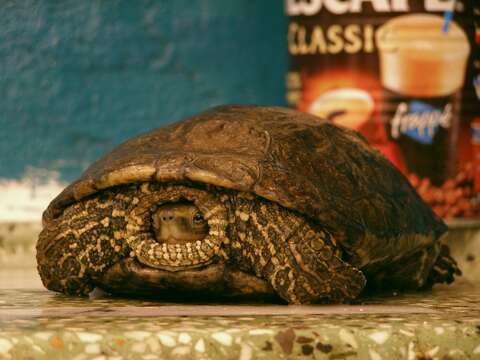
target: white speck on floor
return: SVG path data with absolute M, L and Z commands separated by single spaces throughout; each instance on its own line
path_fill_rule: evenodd
M 353 349 L 358 349 L 358 344 L 355 338 L 351 332 L 347 330 L 343 329 L 342 328 L 339 332 L 339 336 L 342 341 L 347 344 L 351 345 Z
M 11 342 L 6 339 L 0 339 L 0 354 L 4 354 L 8 353 L 13 346 Z
M 85 343 L 92 343 L 100 341 L 102 338 L 102 336 L 97 334 L 86 332 L 77 332 L 77 335 L 80 340 Z
M 212 333 L 212 338 L 219 342 L 220 343 L 226 346 L 231 346 L 233 341 L 233 340 L 232 336 L 224 332 L 217 332 L 213 334 Z
M 382 358 L 375 350 L 371 349 L 369 349 L 369 353 L 370 357 L 371 360 L 382 360 Z
M 389 334 L 388 332 L 384 331 L 379 331 L 381 332 L 376 332 L 369 335 L 369 339 L 370 338 L 375 342 L 380 345 L 384 344 L 388 339 L 390 335 Z
M 242 344 L 241 346 L 241 350 L 239 359 L 242 360 L 250 360 L 252 359 L 253 353 L 252 349 L 249 345 L 245 344 Z
M 46 341 L 48 341 L 53 334 L 52 332 L 36 332 L 34 336 L 39 339 Z
M 187 344 L 190 343 L 191 339 L 191 336 L 187 333 L 180 333 L 178 339 L 179 342 L 183 344 Z
M 441 347 L 437 346 L 433 348 L 426 352 L 427 355 L 431 358 L 433 358 L 438 352 L 440 348 Z
M 162 344 L 165 346 L 169 347 L 173 347 L 176 346 L 176 342 L 174 338 L 171 336 L 166 334 L 160 333 L 158 333 L 157 336 Z
M 85 352 L 89 354 L 96 354 L 100 353 L 100 345 L 96 343 L 90 343 L 85 346 Z
M 198 340 L 195 346 L 195 350 L 200 353 L 206 352 L 205 351 L 205 344 L 203 339 L 199 339 L 201 340 Z

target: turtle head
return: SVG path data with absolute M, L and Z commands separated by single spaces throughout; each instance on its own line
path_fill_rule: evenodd
M 156 238 L 159 243 L 176 244 L 181 244 L 203 240 L 207 236 L 209 229 L 208 224 L 200 210 L 193 203 L 183 202 L 169 203 L 159 206 L 153 216 L 153 228 Z
M 220 261 L 228 256 L 223 249 L 229 242 L 226 232 L 228 223 L 227 218 L 227 209 L 216 193 L 203 190 L 176 185 L 165 186 L 146 183 L 140 190 L 141 198 L 135 204 L 133 209 L 128 213 L 125 238 L 131 250 L 130 256 L 135 257 L 143 264 L 153 268 L 171 271 L 181 271 L 205 266 Z

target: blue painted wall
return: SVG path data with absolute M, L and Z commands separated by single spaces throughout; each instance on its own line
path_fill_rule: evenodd
M 283 14 L 283 0 L 211 0 L 115 1 L 85 0 L 77 1 L 18 0 L 0 2 L 0 178 L 21 178 L 29 167 L 59 171 L 63 180 L 72 180 L 95 159 L 125 139 L 147 130 L 222 103 L 284 104 L 284 77 L 287 65 L 286 40 L 286 20 Z

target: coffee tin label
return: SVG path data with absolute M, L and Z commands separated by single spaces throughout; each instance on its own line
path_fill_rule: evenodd
M 291 106 L 360 132 L 407 176 L 418 191 L 440 216 L 447 218 L 480 218 L 479 174 L 480 158 L 478 129 L 480 122 L 480 59 L 479 55 L 480 39 L 480 6 L 467 1 L 435 0 L 414 1 L 404 0 L 286 0 L 286 12 L 290 19 L 288 31 L 288 48 L 290 56 L 290 70 L 287 76 L 287 100 Z

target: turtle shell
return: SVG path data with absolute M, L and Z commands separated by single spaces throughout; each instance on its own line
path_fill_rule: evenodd
M 378 238 L 391 239 L 414 233 L 418 234 L 435 233 L 437 237 L 446 231 L 446 226 L 421 199 L 403 175 L 358 133 L 335 125 L 311 115 L 278 107 L 222 106 L 173 124 L 147 132 L 122 144 L 90 166 L 80 178 L 69 186 L 51 202 L 44 214 L 44 222 L 48 223 L 61 214 L 65 207 L 102 189 L 123 184 L 152 181 L 165 182 L 197 182 L 253 193 L 317 221 L 334 232 L 347 249 L 353 247 L 368 234 Z

